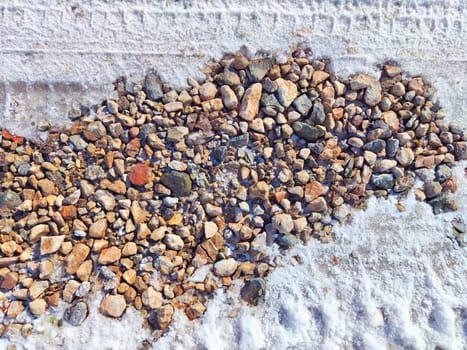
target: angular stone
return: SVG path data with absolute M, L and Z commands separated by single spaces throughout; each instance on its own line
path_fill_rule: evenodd
M 174 308 L 171 304 L 168 304 L 156 309 L 151 313 L 149 317 L 149 321 L 153 327 L 157 328 L 162 330 L 167 328 L 170 323 L 171 323 L 174 312 Z
M 66 322 L 67 322 L 73 326 L 78 326 L 82 324 L 87 317 L 88 313 L 88 308 L 86 303 L 80 301 L 75 303 L 64 311 L 64 318 Z
M 67 258 L 67 265 L 66 272 L 69 274 L 75 274 L 80 266 L 86 259 L 89 254 L 90 250 L 90 248 L 86 245 L 81 243 L 77 243 L 73 248 L 73 249 L 70 254 Z
M 167 130 L 167 134 L 166 139 L 169 142 L 177 143 L 183 140 L 185 136 L 189 135 L 189 130 L 187 127 L 181 126 L 175 126 L 177 127 L 172 127 Z
M 251 60 L 248 66 L 248 71 L 249 77 L 252 82 L 258 82 L 264 78 L 268 71 L 272 66 L 273 62 L 273 60 L 269 58 L 265 58 L 263 59 Z
M 89 236 L 93 238 L 104 238 L 108 226 L 107 219 L 100 219 L 92 224 L 89 229 Z
M 37 317 L 43 314 L 46 310 L 48 305 L 44 299 L 36 299 L 29 303 L 29 310 L 31 313 L 33 315 Z
M 204 225 L 204 234 L 206 239 L 208 239 L 215 235 L 218 231 L 218 227 L 215 222 L 209 221 L 207 221 Z
M 183 110 L 183 103 L 178 101 L 173 101 L 175 102 L 170 102 L 164 105 L 164 108 L 167 112 L 172 113 L 170 112 L 175 112 Z
M 137 246 L 135 242 L 127 242 L 123 248 L 122 251 L 122 256 L 126 257 L 135 255 L 137 252 Z
M 328 210 L 328 206 L 326 200 L 322 197 L 318 197 L 310 202 L 307 206 L 307 209 L 311 212 L 320 212 L 318 213 L 324 212 Z
M 310 117 L 313 123 L 316 124 L 323 124 L 325 120 L 326 116 L 323 104 L 316 102 L 315 102 L 313 106 L 313 109 Z
M 148 287 L 142 294 L 141 297 L 143 305 L 144 305 L 152 309 L 154 309 L 158 308 L 162 306 L 163 298 L 161 293 L 157 291 L 152 287 Z
M 148 73 L 145 79 L 144 83 L 143 88 L 146 93 L 148 99 L 155 101 L 159 100 L 163 95 L 162 86 L 160 79 L 156 73 L 152 72 Z
M 314 180 L 312 181 L 306 185 L 305 184 L 304 197 L 306 202 L 310 202 L 323 195 L 326 191 L 326 188 L 319 182 Z
M 61 244 L 64 242 L 65 236 L 63 235 L 59 235 L 61 236 L 45 236 L 41 237 L 40 251 L 41 255 L 51 254 L 57 252 L 60 248 Z
M 118 247 L 114 246 L 111 247 L 102 249 L 102 250 L 99 255 L 98 259 L 98 263 L 102 265 L 105 265 L 114 263 L 118 261 L 121 257 L 121 251 Z
M 115 318 L 121 317 L 126 308 L 126 304 L 125 299 L 123 295 L 113 295 L 107 294 L 103 299 L 100 306 L 100 312 L 108 316 Z
M 179 196 L 187 196 L 191 193 L 192 189 L 192 181 L 190 177 L 187 173 L 176 171 L 171 171 L 163 174 L 161 180 L 162 184 L 172 190 L 172 194 Z
M 280 78 L 275 81 L 277 84 L 278 88 L 276 92 L 278 97 L 279 102 L 285 107 L 286 107 L 290 106 L 297 96 L 298 92 L 298 90 L 296 84 L 289 80 L 285 80 L 285 79 Z
M 392 189 L 394 185 L 394 179 L 392 175 L 390 174 L 381 174 L 379 175 L 372 175 L 372 182 L 378 189 L 389 190 L 387 189 Z
M 293 123 L 293 128 L 295 133 L 300 137 L 304 139 L 309 142 L 316 142 L 320 137 L 324 136 L 324 132 L 323 130 L 305 123 L 297 121 Z
M 270 189 L 269 188 L 269 184 L 264 181 L 260 181 L 250 187 L 249 190 L 249 195 L 252 199 L 256 198 L 268 201 L 269 199 L 269 193 Z
M 206 307 L 200 302 L 198 301 L 188 307 L 185 311 L 186 314 L 189 320 L 193 320 L 202 317 L 206 310 Z
M 302 94 L 294 100 L 293 105 L 294 108 L 302 115 L 307 115 L 310 110 L 312 106 L 312 102 L 306 94 Z
M 147 210 L 143 209 L 137 200 L 133 201 L 130 208 L 130 212 L 132 216 L 135 225 L 136 224 L 140 224 L 146 222 L 146 221 L 150 216 L 150 214 Z
M 255 83 L 250 86 L 245 92 L 244 96 L 243 96 L 239 111 L 239 116 L 243 119 L 247 121 L 251 121 L 258 115 L 259 109 L 259 105 L 261 97 L 262 89 L 262 85 L 259 83 Z
M 289 233 L 294 229 L 294 225 L 292 217 L 289 214 L 281 213 L 280 214 L 276 214 L 272 219 L 271 223 L 272 223 L 274 229 L 283 234 L 285 234 Z
M 362 74 L 358 74 L 352 78 L 350 82 L 350 86 L 352 90 L 358 90 L 365 89 L 364 99 L 365 103 L 370 106 L 374 106 L 381 101 L 382 94 L 382 90 L 379 81 L 372 77 L 368 75 Z
M 46 236 L 50 231 L 50 227 L 46 224 L 40 224 L 35 226 L 31 229 L 31 230 L 29 234 L 29 240 L 31 243 L 35 243 L 41 239 L 41 237 Z
M 436 181 L 430 181 L 425 183 L 423 188 L 424 192 L 425 193 L 427 198 L 430 199 L 435 197 L 442 193 L 442 187 L 440 183 Z
M 116 204 L 116 202 L 115 198 L 109 191 L 105 190 L 97 190 L 95 193 L 95 197 L 97 202 L 107 211 L 111 211 L 115 208 Z
M 40 181 L 39 179 L 38 185 L 40 189 L 43 196 L 46 197 L 50 195 L 54 195 L 58 194 L 58 190 L 54 182 L 48 179 L 41 179 Z

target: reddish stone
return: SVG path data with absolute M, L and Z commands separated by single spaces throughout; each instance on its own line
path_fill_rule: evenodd
M 147 183 L 148 183 L 151 170 L 149 166 L 145 164 L 136 164 L 131 170 L 129 176 L 129 180 L 133 185 L 138 186 L 143 186 Z
M 61 211 L 62 215 L 65 220 L 72 220 L 77 218 L 77 208 L 73 205 L 65 205 L 67 206 L 63 206 Z
M 18 144 L 22 144 L 25 138 L 11 134 L 8 130 L 4 129 L 2 131 L 2 137 L 8 140 L 10 140 Z

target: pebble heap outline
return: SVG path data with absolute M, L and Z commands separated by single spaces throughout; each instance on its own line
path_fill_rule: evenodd
M 240 296 L 254 306 L 264 297 L 265 286 L 263 278 L 275 268 L 275 262 L 268 257 L 268 246 L 276 244 L 285 249 L 313 237 L 324 242 L 332 241 L 332 223 L 344 221 L 350 214 L 349 208 L 364 208 L 369 196 L 405 195 L 419 178 L 424 186 L 415 190 L 417 200 L 429 202 L 435 214 L 457 209 L 450 195 L 457 187 L 452 168 L 458 160 L 467 159 L 467 137 L 463 130 L 446 122 L 442 108 L 432 100 L 433 88 L 421 77 L 407 77 L 396 64 L 383 64 L 380 79 L 361 73 L 342 80 L 327 69 L 328 61 L 309 58 L 304 50 L 298 50 L 284 63 L 278 64 L 272 56 L 248 60 L 243 54 L 227 55 L 220 61 L 212 61 L 205 67 L 206 81 L 189 80 L 187 89 L 177 91 L 161 81 L 153 71 L 139 85 L 120 78 L 115 84 L 119 99 L 106 99 L 93 111 L 83 107 L 69 129 L 53 127 L 44 121 L 38 125 L 39 130 L 48 132 L 47 141 L 27 140 L 2 129 L 0 153 L 0 333 L 32 331 L 23 314 L 38 317 L 57 305 L 60 299 L 70 304 L 62 318 L 67 322 L 78 327 L 88 315 L 87 301 L 95 291 L 104 291 L 99 311 L 112 318 L 120 318 L 130 305 L 141 311 L 158 338 L 170 324 L 175 308 L 182 309 L 191 320 L 202 317 L 210 294 L 218 288 L 230 286 L 234 278 L 246 280 Z M 192 279 L 203 269 L 202 278 Z

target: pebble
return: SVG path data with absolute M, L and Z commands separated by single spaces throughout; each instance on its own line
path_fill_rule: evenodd
M 175 234 L 166 234 L 164 238 L 164 242 L 170 250 L 171 249 L 175 250 L 177 251 L 183 249 L 184 245 L 183 239 L 179 236 Z
M 264 59 L 259 59 L 250 61 L 248 65 L 248 70 L 249 76 L 252 82 L 258 82 L 262 80 L 265 76 L 267 72 L 271 67 L 273 63 L 272 59 L 266 58 Z
M 183 140 L 185 136 L 189 135 L 189 129 L 186 127 L 182 126 L 178 126 L 176 127 L 172 127 L 167 130 L 167 135 L 166 140 L 169 142 L 177 143 Z
M 51 254 L 57 252 L 60 248 L 63 242 L 64 242 L 65 236 L 63 235 L 59 235 L 61 236 L 45 236 L 41 237 L 40 250 L 41 255 Z
M 257 306 L 261 301 L 264 301 L 266 288 L 266 284 L 262 278 L 255 278 L 246 282 L 242 289 L 240 293 L 241 298 L 251 305 Z
M 259 105 L 261 97 L 262 89 L 262 84 L 256 83 L 250 86 L 245 92 L 239 110 L 239 115 L 243 120 L 250 121 L 257 117 L 259 110 Z
M 238 100 L 237 97 L 234 92 L 229 86 L 225 85 L 224 85 L 220 87 L 219 91 L 222 97 L 222 101 L 224 106 L 229 110 L 232 110 L 236 108 L 238 104 Z
M 238 262 L 235 259 L 231 258 L 227 258 L 229 259 L 224 259 L 219 261 L 214 264 L 214 272 L 217 276 L 222 277 L 228 277 L 232 276 L 235 272 L 238 266 Z
M 100 253 L 98 259 L 98 263 L 102 265 L 106 265 L 114 263 L 118 261 L 121 257 L 121 251 L 118 247 L 114 246 L 108 248 L 104 248 Z
M 439 195 L 442 191 L 442 187 L 440 183 L 436 181 L 430 181 L 425 183 L 423 189 L 426 196 L 429 199 L 433 198 Z
M 79 301 L 74 303 L 64 311 L 64 320 L 73 326 L 78 326 L 82 324 L 87 317 L 88 315 L 88 309 L 87 304 L 81 301 Z
M 139 163 L 139 164 L 134 165 L 131 170 L 128 178 L 131 184 L 135 185 L 136 186 L 143 186 L 148 183 L 150 174 L 151 174 L 151 170 L 149 166 L 148 165 Z
M 95 222 L 90 226 L 89 231 L 89 236 L 93 238 L 104 238 L 108 226 L 107 221 L 107 219 L 102 219 Z
M 364 100 L 365 103 L 372 107 L 376 105 L 381 101 L 382 93 L 381 85 L 377 80 L 372 77 L 368 75 L 363 74 L 359 74 L 355 76 L 350 80 L 350 86 L 352 90 L 358 90 L 365 89 Z
M 152 72 L 148 74 L 147 75 L 145 79 L 143 88 L 148 98 L 149 99 L 155 101 L 159 100 L 163 95 L 162 86 L 160 79 L 156 73 Z
M 216 223 L 211 221 L 209 221 L 204 224 L 204 234 L 206 239 L 208 239 L 214 236 L 218 231 L 218 227 Z
M 80 266 L 85 260 L 89 254 L 90 252 L 90 248 L 86 245 L 81 243 L 77 243 L 73 248 L 71 252 L 68 256 L 67 259 L 67 263 L 66 272 L 69 274 L 75 274 L 78 269 Z
M 122 316 L 126 308 L 126 304 L 125 299 L 123 295 L 115 295 L 107 294 L 103 299 L 100 305 L 100 310 L 103 314 L 114 318 L 118 318 Z
M 166 304 L 161 307 L 156 309 L 151 313 L 149 317 L 149 321 L 154 327 L 162 330 L 167 328 L 170 323 L 171 323 L 174 312 L 174 308 L 171 304 Z
M 291 232 L 294 228 L 294 223 L 292 217 L 288 214 L 276 214 L 272 219 L 271 223 L 272 223 L 274 229 L 283 234 L 286 234 Z
M 300 122 L 299 123 L 298 121 L 293 123 L 293 129 L 296 134 L 300 137 L 304 139 L 309 142 L 316 142 L 320 137 L 324 136 L 324 131 L 314 126 L 312 126 L 306 123 Z
M 390 174 L 381 174 L 379 175 L 373 175 L 372 178 L 372 183 L 379 189 L 385 190 L 392 189 L 394 186 L 394 179 L 392 175 Z
M 161 183 L 170 189 L 174 195 L 181 197 L 187 196 L 191 193 L 192 189 L 192 181 L 190 177 L 187 173 L 176 171 L 171 171 L 163 174 L 161 178 Z
M 216 85 L 210 82 L 205 82 L 207 83 L 202 84 L 199 90 L 199 94 L 202 100 L 204 101 L 213 99 L 216 95 L 217 93 L 217 89 Z
M 298 90 L 296 84 L 291 81 L 280 78 L 275 81 L 277 84 L 277 91 L 276 91 L 278 98 L 279 102 L 285 107 L 286 107 L 290 106 L 297 96 L 298 94 Z
M 116 201 L 115 198 L 109 191 L 105 190 L 97 190 L 95 193 L 95 197 L 97 202 L 107 211 L 113 211 L 116 205 Z
M 306 94 L 302 94 L 294 100 L 293 105 L 294 108 L 302 115 L 308 115 L 309 112 L 312 106 L 312 102 Z

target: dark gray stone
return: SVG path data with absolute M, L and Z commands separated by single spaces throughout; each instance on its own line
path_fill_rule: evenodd
M 86 303 L 80 301 L 75 303 L 65 310 L 64 315 L 64 320 L 73 326 L 78 326 L 82 324 L 87 317 L 88 313 L 88 308 Z
M 263 93 L 261 99 L 261 106 L 268 106 L 272 107 L 277 111 L 282 112 L 285 110 L 284 108 L 279 102 L 274 94 L 269 94 Z
M 292 248 L 297 242 L 298 242 L 297 237 L 291 234 L 287 234 L 282 236 L 277 239 L 277 242 L 281 248 L 288 249 Z
M 377 139 L 369 142 L 366 144 L 365 143 L 364 149 L 367 150 L 371 151 L 377 154 L 383 151 L 386 147 L 386 143 L 385 141 L 381 139 Z
M 156 73 L 152 72 L 150 72 L 146 77 L 145 79 L 143 88 L 146 94 L 148 99 L 155 101 L 159 99 L 163 96 L 162 85 L 161 81 L 159 77 Z
M 259 278 L 254 278 L 254 279 L 247 281 L 242 289 L 240 294 L 242 299 L 248 303 L 256 306 L 259 302 L 264 300 L 265 294 L 266 285 L 263 279 Z
M 300 137 L 304 139 L 309 142 L 316 142 L 320 137 L 324 136 L 324 132 L 323 130 L 305 123 L 296 121 L 298 122 L 293 122 L 293 129 L 296 134 Z
M 372 177 L 372 181 L 373 185 L 379 189 L 388 190 L 388 189 L 392 189 L 394 185 L 394 179 L 392 175 L 390 174 L 381 174 L 379 175 L 373 175 Z
M 161 182 L 172 191 L 173 194 L 179 196 L 187 196 L 191 193 L 192 187 L 192 181 L 189 175 L 186 173 L 178 171 L 171 171 L 163 174 L 161 178 Z
M 249 139 L 249 134 L 247 133 L 236 137 L 232 137 L 229 141 L 229 145 L 233 147 L 238 148 L 248 145 Z
M 249 80 L 252 82 L 258 82 L 263 79 L 268 71 L 271 67 L 274 61 L 270 58 L 265 58 L 263 59 L 259 59 L 251 61 L 250 62 L 248 68 L 248 72 Z
M 445 164 L 441 164 L 436 168 L 435 175 L 435 179 L 441 183 L 442 183 L 450 179 L 452 175 L 452 169 L 448 166 Z
M 297 111 L 298 112 L 303 115 L 308 115 L 309 112 L 312 106 L 312 102 L 309 97 L 305 94 L 302 94 L 294 100 L 293 105 L 293 106 Z
M 440 183 L 436 181 L 429 181 L 424 184 L 424 192 L 428 199 L 429 198 L 433 198 L 439 195 L 442 191 L 442 187 Z
M 387 156 L 392 157 L 394 157 L 399 149 L 399 140 L 395 138 L 391 138 L 387 140 L 386 145 L 386 150 Z
M 311 115 L 311 119 L 313 123 L 318 124 L 323 124 L 325 120 L 326 115 L 324 111 L 324 108 L 322 104 L 316 102 L 315 104 L 314 102 L 313 109 Z
M 454 200 L 446 195 L 447 194 L 443 193 L 439 195 L 426 202 L 432 207 L 432 209 L 434 214 L 437 215 L 441 213 L 443 213 L 457 210 L 457 206 Z

